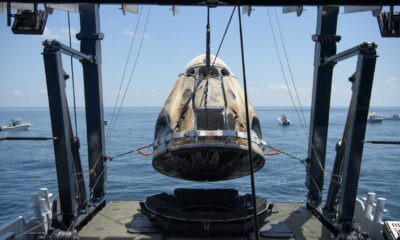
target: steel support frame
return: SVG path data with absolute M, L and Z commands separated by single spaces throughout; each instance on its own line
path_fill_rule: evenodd
M 375 50 L 377 46 L 373 43 L 369 44 L 365 43 L 360 46 L 360 53 L 358 54 L 357 67 L 357 72 L 353 75 L 354 81 L 352 88 L 353 92 L 349 112 L 348 134 L 344 140 L 345 147 L 344 152 L 342 171 L 342 179 L 339 192 L 339 198 L 338 211 L 339 215 L 338 220 L 342 224 L 343 230 L 350 228 L 353 220 L 361 165 L 365 134 L 366 130 L 373 80 L 377 55 Z
M 89 179 L 90 181 L 91 199 L 94 203 L 102 201 L 105 194 L 104 185 L 106 176 L 105 161 L 105 146 L 104 123 L 102 83 L 101 60 L 101 42 L 103 35 L 100 31 L 100 27 L 99 4 L 82 4 L 79 6 L 80 14 L 80 23 L 81 31 L 76 35 L 77 39 L 81 41 L 81 53 L 91 56 L 93 60 L 92 62 L 82 61 L 84 81 L 85 102 L 86 114 L 87 139 L 88 149 L 88 157 L 90 173 Z
M 47 87 L 51 122 L 53 137 L 55 138 L 53 141 L 57 175 L 59 196 L 61 215 L 61 222 L 66 226 L 70 226 L 77 214 L 76 188 L 75 181 L 72 144 L 71 127 L 65 90 L 66 86 L 66 75 L 63 69 L 62 65 L 61 50 L 51 42 L 44 42 L 44 49 L 43 54 Z
M 307 200 L 309 205 L 316 207 L 320 205 L 322 201 L 322 192 L 324 179 L 326 148 L 328 130 L 332 79 L 333 65 L 323 65 L 325 59 L 336 54 L 336 43 L 341 39 L 336 34 L 337 22 L 339 10 L 339 6 L 319 6 L 318 13 L 316 35 L 312 36 L 315 43 L 314 70 L 314 74 L 312 98 L 310 122 L 309 141 L 308 149 L 306 185 L 309 189 Z
M 330 184 L 327 199 L 327 203 L 322 212 L 315 206 L 311 203 L 307 201 L 307 207 L 333 234 L 341 239 L 348 239 L 349 236 L 360 236 L 357 227 L 353 225 L 354 212 L 361 164 L 364 140 L 367 123 L 371 93 L 377 55 L 375 50 L 377 46 L 373 43 L 365 43 L 335 55 L 326 60 L 325 65 L 330 65 L 334 66 L 338 61 L 344 60 L 352 56 L 358 55 L 356 72 L 348 79 L 352 82 L 352 95 L 345 126 L 342 140 L 338 142 L 336 148 L 337 152 L 332 173 L 332 181 Z M 339 197 L 337 202 L 338 193 Z

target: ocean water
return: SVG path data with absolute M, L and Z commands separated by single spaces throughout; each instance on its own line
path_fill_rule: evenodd
M 0 226 L 20 215 L 31 218 L 30 195 L 37 192 L 42 187 L 47 187 L 53 193 L 57 194 L 57 184 L 52 141 L 0 141 Z M 234 180 L 212 183 L 202 183 L 179 180 L 167 177 L 154 171 L 151 165 L 151 158 L 138 154 L 131 154 L 108 162 L 106 191 L 108 200 L 144 199 L 146 196 L 163 192 L 170 192 L 174 189 L 182 187 L 193 188 L 234 188 L 243 193 L 250 193 L 250 183 L 249 176 Z M 379 145 L 365 144 L 358 193 L 358 197 L 364 197 L 370 191 L 376 192 L 378 197 L 383 197 L 387 199 L 386 205 L 388 212 L 386 219 L 400 219 L 400 147 L 395 145 Z M 296 160 L 283 155 L 267 157 L 265 167 L 255 174 L 257 194 L 273 201 L 302 201 L 306 200 L 305 167 Z M 261 122 L 264 140 L 269 144 L 283 151 L 303 159 L 307 157 L 308 137 L 298 119 L 293 108 L 256 108 Z M 106 155 L 113 156 L 152 143 L 155 123 L 160 108 L 123 108 L 113 131 L 106 144 Z M 4 124 L 12 117 L 21 118 L 32 123 L 30 130 L 17 132 L 0 132 L 0 137 L 11 136 L 51 136 L 50 116 L 47 108 L 0 108 L 0 124 Z M 331 172 L 335 154 L 335 143 L 342 136 L 347 110 L 343 108 L 332 108 L 330 114 L 330 122 L 326 166 L 326 171 Z M 380 124 L 368 124 L 365 140 L 400 140 L 400 122 L 385 121 Z M 85 171 L 87 172 L 87 154 L 85 128 L 85 116 L 83 108 L 77 108 L 78 134 L 81 141 L 80 151 Z M 384 117 L 400 111 L 400 108 L 372 108 Z M 292 125 L 288 127 L 279 126 L 277 119 L 284 112 L 292 121 Z M 105 119 L 110 120 L 113 108 L 105 108 Z M 326 195 L 330 177 L 326 176 L 323 194 Z M 304 113 L 307 120 L 309 119 L 310 109 L 305 109 Z M 109 131 L 110 123 L 105 128 L 105 133 Z

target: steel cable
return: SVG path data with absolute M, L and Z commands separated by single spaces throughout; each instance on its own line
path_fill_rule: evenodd
M 249 161 L 250 173 L 251 189 L 252 195 L 253 217 L 254 227 L 254 231 L 255 239 L 257 240 L 259 239 L 258 232 L 257 209 L 256 200 L 256 193 L 254 175 L 253 163 L 252 152 L 252 145 L 250 127 L 249 113 L 248 104 L 247 85 L 245 68 L 244 49 L 243 39 L 242 24 L 240 10 L 240 6 L 238 6 L 239 27 L 240 39 L 241 55 L 242 65 L 243 79 L 245 104 L 247 133 L 248 151 Z

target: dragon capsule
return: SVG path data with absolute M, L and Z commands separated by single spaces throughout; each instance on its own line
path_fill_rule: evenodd
M 229 67 L 221 59 L 211 56 L 210 73 L 207 77 L 206 56 L 203 54 L 190 61 L 180 75 L 176 83 L 168 97 L 160 113 L 156 123 L 153 147 L 154 151 L 152 164 L 155 170 L 163 174 L 176 178 L 195 181 L 217 181 L 237 178 L 248 175 L 250 171 L 248 153 L 248 148 L 244 92 Z M 253 155 L 253 170 L 258 172 L 266 163 L 263 155 L 265 144 L 262 140 L 262 134 L 259 120 L 253 107 L 249 102 L 249 114 Z

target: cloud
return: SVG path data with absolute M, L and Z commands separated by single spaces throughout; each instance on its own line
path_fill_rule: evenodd
M 393 77 L 391 77 L 387 79 L 385 83 L 385 89 L 388 90 L 400 89 L 400 79 L 397 79 Z
M 84 91 L 82 90 L 75 90 L 75 96 L 84 96 Z M 67 92 L 66 90 L 66 95 L 69 96 L 73 96 L 73 94 L 74 94 L 72 90 L 68 90 Z M 47 92 L 46 93 L 47 95 Z
M 69 43 L 69 32 L 68 28 L 64 27 L 65 28 L 60 28 L 55 30 L 50 28 L 46 26 L 44 32 L 42 36 L 43 39 L 48 39 L 52 40 L 54 39 L 67 43 Z M 77 30 L 76 30 L 73 28 L 71 28 L 71 37 L 72 43 L 76 44 L 80 42 L 76 39 Z
M 269 84 L 267 87 L 268 90 L 276 91 L 281 92 L 287 92 L 288 90 L 286 85 L 282 84 Z
M 4 32 L 0 32 L 0 37 L 6 37 L 11 35 L 11 34 Z
M 148 34 L 146 33 L 139 33 L 141 32 L 136 33 L 136 36 L 135 35 L 135 32 L 130 30 L 124 30 L 122 33 L 124 36 L 131 37 L 142 38 L 147 38 L 148 36 Z
M 22 92 L 16 89 L 12 91 L 12 95 L 17 96 L 21 96 L 24 94 Z
M 47 97 L 47 90 L 45 89 L 40 89 L 39 92 L 40 95 L 46 95 Z

